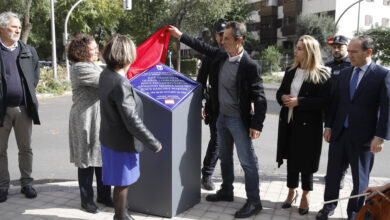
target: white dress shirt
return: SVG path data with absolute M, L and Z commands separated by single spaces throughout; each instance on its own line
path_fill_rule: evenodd
M 298 97 L 299 92 L 303 83 L 305 76 L 305 70 L 301 69 L 302 68 L 297 68 L 295 75 L 290 88 L 290 95 L 294 97 Z M 288 116 L 288 123 L 290 122 L 292 118 L 293 108 L 294 107 L 289 107 Z

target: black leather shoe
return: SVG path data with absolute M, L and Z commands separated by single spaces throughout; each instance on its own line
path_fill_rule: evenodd
M 30 199 L 37 197 L 37 193 L 35 189 L 30 185 L 25 185 L 27 186 L 22 187 L 21 192 L 22 193 L 24 194 L 26 198 L 32 198 Z
M 211 191 L 215 189 L 214 183 L 211 181 L 211 177 L 209 176 L 205 177 L 204 175 L 201 180 L 201 184 L 205 190 L 207 190 Z
M 262 206 L 261 203 L 255 204 L 252 203 L 247 201 L 241 209 L 235 213 L 235 217 L 238 218 L 247 218 L 251 216 L 256 214 L 262 210 Z
M 113 219 L 116 220 L 134 220 L 134 218 L 128 214 L 126 214 L 126 215 L 121 217 L 116 215 L 114 215 Z
M 233 201 L 234 199 L 234 197 L 233 192 L 229 193 L 225 193 L 224 191 L 220 190 L 218 190 L 216 194 L 211 194 L 207 196 L 206 197 L 206 201 L 214 202 L 219 201 Z
M 98 197 L 97 200 L 97 202 L 105 205 L 109 207 L 114 207 L 114 203 L 112 198 L 111 197 L 105 198 Z
M 93 213 L 94 214 L 98 212 L 98 208 L 94 202 L 87 202 L 83 203 L 82 201 L 81 206 L 85 211 L 86 211 L 90 213 Z
M 334 211 L 332 211 L 328 210 L 324 208 L 322 209 L 318 212 L 316 216 L 316 220 L 326 220 L 329 218 L 327 217 L 333 215 Z
M 7 200 L 8 190 L 6 189 L 0 189 L 0 203 L 5 202 Z

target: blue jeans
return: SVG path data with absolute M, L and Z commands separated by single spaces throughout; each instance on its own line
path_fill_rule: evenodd
M 217 121 L 217 135 L 220 152 L 219 153 L 223 183 L 222 182 L 221 191 L 228 193 L 233 193 L 234 170 L 233 165 L 233 144 L 235 144 L 239 160 L 245 174 L 245 187 L 248 201 L 256 204 L 260 203 L 259 186 L 258 161 L 254 151 L 251 138 L 249 136 L 249 129 L 246 128 L 240 117 L 233 117 L 220 114 Z

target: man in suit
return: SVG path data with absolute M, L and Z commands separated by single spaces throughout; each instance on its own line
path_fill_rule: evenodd
M 19 167 L 21 174 L 20 180 L 21 184 L 21 192 L 28 198 L 35 198 L 38 194 L 32 186 L 33 178 L 31 177 L 33 156 L 31 145 L 32 123 L 36 124 L 40 124 L 38 113 L 38 102 L 35 93 L 35 89 L 38 83 L 40 71 L 38 61 L 38 57 L 35 49 L 19 40 L 21 31 L 21 25 L 17 14 L 10 12 L 4 12 L 0 14 L 0 107 L 0 202 L 7 201 L 8 190 L 10 182 L 10 177 L 8 169 L 7 151 L 8 145 L 8 141 L 11 130 L 14 129 L 15 136 L 19 151 Z
M 349 164 L 351 168 L 353 181 L 353 188 L 351 195 L 361 194 L 367 187 L 369 182 L 369 177 L 374 161 L 374 154 L 381 151 L 384 143 L 384 139 L 388 140 L 390 137 L 390 111 L 389 107 L 390 97 L 390 71 L 372 62 L 371 55 L 374 48 L 374 42 L 370 37 L 364 36 L 360 36 L 351 40 L 347 48 L 350 61 L 352 66 L 341 71 L 338 85 L 336 89 L 335 99 L 330 108 L 330 112 L 327 116 L 324 135 L 324 139 L 330 143 L 328 158 L 332 160 L 327 165 L 327 176 L 325 186 L 324 201 L 338 199 L 340 182 L 343 170 L 346 164 Z M 354 219 L 357 213 L 364 204 L 364 197 L 360 197 L 349 200 L 347 208 L 348 219 Z M 321 210 L 317 213 L 317 220 L 321 220 L 328 219 L 328 216 L 332 215 L 337 205 L 337 201 L 329 204 L 325 204 Z
M 197 78 L 197 82 L 200 82 L 202 85 L 204 97 L 206 101 L 205 106 L 202 110 L 202 119 L 204 119 L 205 123 L 209 125 L 210 131 L 210 138 L 205 156 L 203 161 L 202 176 L 201 183 L 204 189 L 209 190 L 214 190 L 215 188 L 214 184 L 211 180 L 211 177 L 214 171 L 218 159 L 218 155 L 217 132 L 216 123 L 217 119 L 216 115 L 211 111 L 210 95 L 209 90 L 207 87 L 207 81 L 211 67 L 212 59 L 204 54 L 202 57 L 202 62 Z M 226 23 L 222 23 L 218 24 L 215 35 L 215 39 L 219 49 L 221 46 L 221 44 Z
M 241 209 L 235 213 L 235 218 L 245 218 L 253 215 L 259 212 L 262 208 L 259 191 L 259 179 L 257 158 L 253 149 L 252 140 L 259 137 L 262 130 L 266 111 L 266 102 L 262 80 L 260 67 L 249 56 L 245 51 L 243 47 L 243 42 L 246 32 L 246 28 L 244 24 L 237 22 L 229 22 L 226 26 L 223 37 L 222 44 L 223 48 L 212 47 L 205 43 L 180 32 L 179 30 L 173 27 L 169 28 L 171 35 L 177 38 L 182 42 L 196 50 L 212 58 L 212 67 L 209 74 L 211 106 L 212 111 L 218 115 L 217 124 L 217 137 L 220 150 L 219 153 L 223 182 L 219 191 L 215 194 L 207 195 L 206 200 L 211 202 L 222 201 L 234 201 L 233 190 L 234 173 L 233 166 L 233 144 L 236 145 L 237 153 L 242 167 L 245 173 L 245 185 L 247 201 Z M 251 111 L 251 102 L 254 102 L 254 111 Z
M 340 75 L 340 71 L 345 68 L 352 66 L 348 57 L 347 47 L 348 43 L 348 39 L 344 36 L 343 35 L 339 35 L 334 37 L 332 41 L 327 43 L 332 47 L 332 52 L 333 60 L 326 62 L 325 66 L 331 67 L 332 71 L 330 82 L 331 87 L 330 88 L 330 96 L 333 101 L 335 91 L 337 86 L 339 77 Z M 344 189 L 344 181 L 345 175 L 347 172 L 348 164 L 346 164 L 340 183 L 340 189 Z M 326 175 L 325 178 L 326 180 Z

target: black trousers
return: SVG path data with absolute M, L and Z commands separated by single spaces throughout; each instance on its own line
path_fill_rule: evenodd
M 97 194 L 98 198 L 102 198 L 102 199 L 111 197 L 111 186 L 107 185 L 103 185 L 102 176 L 102 168 L 100 167 L 90 167 L 86 168 L 78 168 L 78 179 L 80 191 L 81 200 L 83 203 L 92 202 L 93 202 L 94 196 L 93 185 L 92 187 L 93 179 L 93 175 L 95 172 L 97 187 Z
M 299 174 L 301 174 L 301 176 L 302 190 L 311 191 L 313 190 L 313 173 L 300 172 L 289 168 L 288 161 L 287 159 L 287 187 L 290 188 L 297 188 L 299 184 Z
M 202 176 L 204 177 L 208 177 L 212 176 L 213 172 L 214 172 L 217 161 L 218 160 L 219 150 L 217 142 L 217 132 L 216 123 L 217 119 L 216 117 L 212 117 L 210 116 L 209 120 L 210 134 L 210 138 L 206 153 L 203 161 Z

